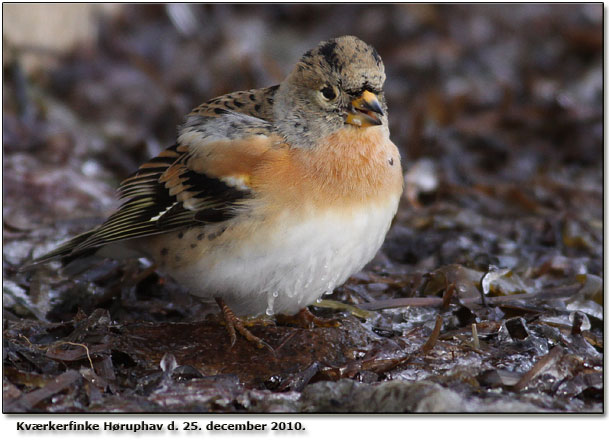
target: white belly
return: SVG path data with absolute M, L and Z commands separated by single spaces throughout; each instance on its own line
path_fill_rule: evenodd
M 350 215 L 330 213 L 320 214 L 311 219 L 297 222 L 278 221 L 273 228 L 274 232 L 264 241 L 250 239 L 238 244 L 219 248 L 199 258 L 195 264 L 172 271 L 172 276 L 180 283 L 190 289 L 191 294 L 205 298 L 221 297 L 237 315 L 253 315 L 282 313 L 294 314 L 304 307 L 313 303 L 325 293 L 329 293 L 372 259 L 382 244 L 398 205 L 397 196 L 384 206 L 354 212 Z

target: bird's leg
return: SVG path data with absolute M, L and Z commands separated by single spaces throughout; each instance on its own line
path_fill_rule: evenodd
M 222 312 L 230 338 L 230 344 L 232 348 L 236 342 L 237 332 L 250 342 L 255 344 L 259 348 L 265 347 L 274 352 L 272 347 L 260 338 L 259 338 L 254 335 L 247 329 L 243 320 L 237 317 L 224 301 L 220 298 L 216 297 L 215 300 Z
M 305 307 L 296 314 L 291 316 L 287 315 L 277 315 L 276 318 L 278 323 L 295 325 L 303 328 L 324 327 L 339 327 L 339 320 L 320 318 L 316 316 Z

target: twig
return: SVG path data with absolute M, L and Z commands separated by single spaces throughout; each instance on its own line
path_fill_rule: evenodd
M 358 307 L 353 305 L 331 300 L 323 300 L 319 302 L 312 305 L 316 307 L 324 308 L 343 311 L 349 312 L 352 315 L 359 318 L 366 319 L 370 318 L 374 314 L 367 310 L 364 310 Z
M 489 305 L 498 306 L 521 300 L 532 299 L 552 299 L 564 297 L 569 297 L 575 294 L 581 289 L 582 285 L 570 286 L 544 290 L 535 293 L 517 294 L 500 297 L 492 297 L 485 299 Z M 431 297 L 423 297 L 421 298 L 397 298 L 391 299 L 359 304 L 358 307 L 367 310 L 377 310 L 389 308 L 410 307 L 440 307 L 443 303 L 443 298 Z M 460 298 L 460 302 L 465 305 L 470 304 L 480 304 L 482 300 L 478 297 Z
M 578 311 L 576 311 L 573 316 L 573 321 L 571 331 L 571 335 L 578 335 L 582 333 L 582 327 L 584 320 L 585 316 L 582 312 Z
M 36 348 L 42 350 L 62 346 L 60 345 L 66 344 L 80 346 L 84 348 L 92 370 L 94 369 L 89 349 L 85 344 L 66 341 L 59 341 L 49 346 L 45 345 L 40 346 L 36 347 L 31 342 L 25 335 L 19 333 L 19 336 L 26 340 L 30 347 L 31 348 Z
M 91 357 L 90 356 L 89 349 L 86 345 L 81 343 L 77 343 L 65 341 L 62 341 L 55 345 L 60 345 L 67 344 L 69 345 L 80 346 L 84 348 L 92 370 L 94 369 Z
M 429 338 L 426 342 L 421 348 L 422 352 L 426 354 L 434 347 L 439 337 L 443 321 L 442 316 L 438 315 L 436 318 L 435 326 Z
M 34 347 L 33 346 L 32 342 L 24 335 L 23 334 L 19 334 L 19 336 L 26 340 L 29 345 L 30 348 Z
M 456 290 L 455 285 L 452 283 L 447 286 L 447 287 L 444 292 L 442 299 L 442 304 L 441 309 L 444 310 L 448 310 L 449 305 L 452 298 L 453 297 Z
M 538 360 L 532 368 L 522 376 L 518 382 L 514 386 L 514 391 L 518 392 L 523 390 L 529 383 L 532 380 L 544 370 L 554 363 L 562 356 L 563 350 L 560 346 L 556 346 L 547 354 Z

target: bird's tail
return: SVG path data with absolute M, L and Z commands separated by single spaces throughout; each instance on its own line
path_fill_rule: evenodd
M 86 248 L 74 251 L 77 248 L 97 231 L 94 229 L 76 236 L 53 250 L 24 264 L 20 269 L 20 271 L 26 271 L 40 264 L 45 263 L 57 258 L 71 258 L 79 256 L 84 253 L 89 253 L 93 250 L 90 248 Z

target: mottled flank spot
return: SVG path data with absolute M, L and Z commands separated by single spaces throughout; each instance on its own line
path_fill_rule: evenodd
M 203 233 L 201 233 L 197 235 L 197 240 L 202 240 L 205 236 L 205 234 Z
M 249 94 L 249 99 L 254 102 L 256 101 L 256 97 L 254 93 L 250 93 L 252 94 Z
M 214 111 L 215 114 L 219 114 L 218 115 L 227 113 L 227 110 L 220 108 L 215 108 Z
M 254 107 L 255 111 L 258 111 L 256 112 L 260 111 L 261 107 L 261 105 L 260 104 L 256 104 Z
M 237 107 L 241 108 L 239 107 L 243 107 L 244 104 L 238 101 L 234 101 L 234 103 Z
M 183 232 L 179 232 L 178 234 L 178 238 L 181 239 L 183 238 L 184 234 Z
M 162 248 L 160 253 L 161 253 L 162 256 L 166 256 L 168 253 L 168 249 L 166 248 Z
M 182 259 L 181 255 L 176 255 L 175 257 L 175 261 L 178 262 L 182 260 Z
M 212 233 L 207 236 L 208 240 L 213 240 L 221 235 L 225 232 L 227 228 L 225 227 L 214 233 Z
M 193 249 L 197 247 L 197 244 L 196 243 L 192 243 L 191 245 L 190 243 L 190 248 Z
M 389 165 L 392 166 L 393 166 L 394 162 L 394 161 L 393 157 L 391 157 L 388 162 L 389 162 Z
M 273 104 L 273 98 L 267 98 L 267 102 L 270 104 Z

